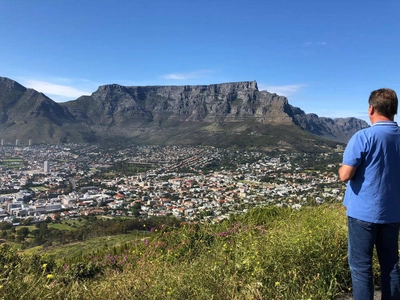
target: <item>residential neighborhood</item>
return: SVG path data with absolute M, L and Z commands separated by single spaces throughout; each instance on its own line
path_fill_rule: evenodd
M 212 147 L 154 146 L 139 146 L 127 145 L 118 149 L 89 144 L 0 146 L 0 221 L 16 224 L 25 219 L 36 221 L 50 219 L 69 219 L 84 215 L 119 216 L 144 218 L 156 216 L 172 216 L 189 221 L 218 222 L 227 218 L 232 214 L 241 214 L 254 206 L 287 206 L 297 210 L 306 205 L 317 205 L 326 202 L 342 201 L 345 185 L 338 180 L 337 172 L 343 151 L 339 148 L 335 151 L 309 154 L 284 151 L 269 153 L 254 151 L 220 149 Z

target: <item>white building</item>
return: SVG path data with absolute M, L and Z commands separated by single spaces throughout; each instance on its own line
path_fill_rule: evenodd
M 48 161 L 44 161 L 44 173 L 49 173 L 50 172 L 50 168 L 49 163 Z

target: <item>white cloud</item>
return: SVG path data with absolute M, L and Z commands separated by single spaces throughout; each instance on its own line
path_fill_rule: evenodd
M 172 74 L 167 74 L 162 76 L 162 78 L 166 79 L 179 80 L 184 80 L 190 78 L 191 78 L 193 77 L 188 77 L 188 74 L 182 74 L 174 73 L 170 73 Z
M 201 70 L 197 71 L 190 72 L 184 73 L 173 73 L 167 74 L 160 76 L 164 79 L 173 80 L 183 80 L 199 78 L 205 77 L 214 72 L 215 71 L 209 70 Z
M 301 84 L 293 85 L 271 86 L 269 85 L 259 84 L 258 85 L 259 90 L 265 90 L 271 93 L 275 93 L 283 96 L 288 97 L 294 94 L 306 85 Z
M 309 41 L 307 42 L 306 42 L 302 45 L 307 46 L 315 46 L 313 45 L 322 46 L 326 46 L 328 43 L 324 41 L 313 42 Z
M 47 95 L 53 95 L 58 96 L 64 98 L 77 98 L 83 95 L 90 95 L 92 92 L 85 91 L 71 86 L 61 85 L 49 82 L 32 79 L 26 79 L 21 82 L 25 87 L 34 89 L 39 92 L 41 92 Z
M 317 112 L 313 112 L 315 113 L 320 117 L 326 117 L 334 119 L 337 118 L 345 118 L 352 117 L 364 120 L 368 123 L 370 124 L 370 121 L 367 112 L 362 112 L 358 110 L 342 110 L 326 109 L 322 109 L 324 110 L 320 110 Z

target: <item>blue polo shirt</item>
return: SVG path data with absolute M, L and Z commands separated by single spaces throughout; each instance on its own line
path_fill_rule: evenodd
M 352 179 L 348 181 L 343 203 L 346 207 L 348 216 L 364 221 L 374 223 L 393 223 L 400 222 L 400 129 L 396 122 L 386 121 L 382 122 L 376 122 L 373 126 L 359 131 L 352 136 L 345 150 L 342 163 L 350 166 L 357 167 L 356 173 Z

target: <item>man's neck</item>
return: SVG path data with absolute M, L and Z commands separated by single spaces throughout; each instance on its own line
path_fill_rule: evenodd
M 371 123 L 373 124 L 377 122 L 381 122 L 383 121 L 390 122 L 394 121 L 394 118 L 388 118 L 384 116 L 378 115 L 375 116 L 371 118 Z

